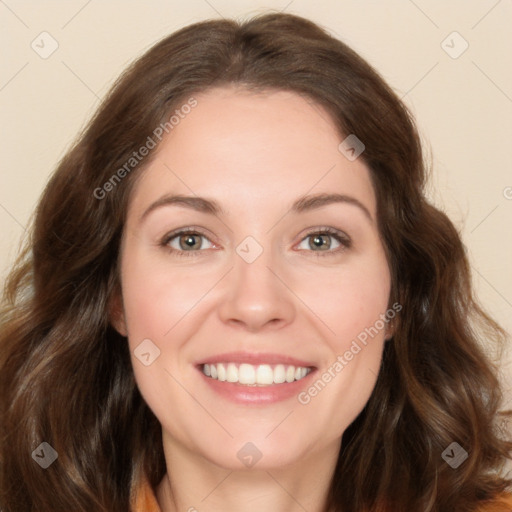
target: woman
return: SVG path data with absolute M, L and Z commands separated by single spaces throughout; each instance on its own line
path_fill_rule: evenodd
M 511 455 L 512 445 L 495 427 L 502 398 L 494 365 L 478 343 L 502 343 L 506 335 L 472 298 L 468 263 L 459 235 L 446 216 L 427 202 L 422 191 L 426 177 L 418 135 L 408 111 L 377 73 L 353 51 L 307 20 L 292 15 L 268 14 L 242 24 L 227 20 L 189 25 L 154 46 L 119 79 L 88 127 L 57 168 L 38 205 L 30 244 L 7 284 L 1 340 L 1 487 L 4 511 L 296 510 L 357 512 L 366 511 L 511 511 L 510 481 L 498 473 Z

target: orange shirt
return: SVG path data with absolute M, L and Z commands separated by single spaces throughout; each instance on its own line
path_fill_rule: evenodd
M 134 512 L 161 512 L 160 508 L 153 490 L 148 482 L 144 481 L 133 500 L 132 501 L 131 510 Z
M 161 512 L 161 510 L 156 499 L 156 497 L 149 483 L 145 482 L 141 487 L 133 503 L 133 512 Z M 512 512 L 512 495 L 506 495 L 500 500 L 487 504 L 480 509 L 480 512 Z

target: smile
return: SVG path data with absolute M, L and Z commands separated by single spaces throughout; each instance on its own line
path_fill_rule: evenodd
M 310 373 L 311 368 L 299 366 L 279 364 L 272 365 L 268 364 L 253 365 L 245 363 L 239 364 L 231 362 L 224 362 L 226 363 L 204 364 L 202 367 L 203 374 L 212 379 L 223 382 L 236 383 L 248 386 L 270 386 L 276 384 L 283 384 L 301 380 Z

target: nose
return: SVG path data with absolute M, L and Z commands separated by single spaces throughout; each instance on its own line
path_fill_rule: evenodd
M 280 272 L 275 269 L 270 252 L 265 250 L 253 263 L 248 263 L 236 254 L 233 270 L 226 276 L 224 293 L 218 311 L 222 321 L 235 327 L 254 332 L 264 329 L 279 329 L 292 322 L 296 313 L 295 296 L 286 282 L 286 277 Z

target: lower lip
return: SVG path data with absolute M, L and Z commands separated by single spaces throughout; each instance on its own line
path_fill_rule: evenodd
M 201 368 L 199 369 L 200 374 L 213 391 L 225 398 L 237 404 L 264 405 L 280 402 L 297 396 L 307 386 L 315 371 L 313 368 L 308 375 L 301 379 L 290 383 L 276 384 L 265 386 L 250 386 L 237 383 L 232 383 L 225 381 L 220 381 L 207 376 L 203 373 Z

